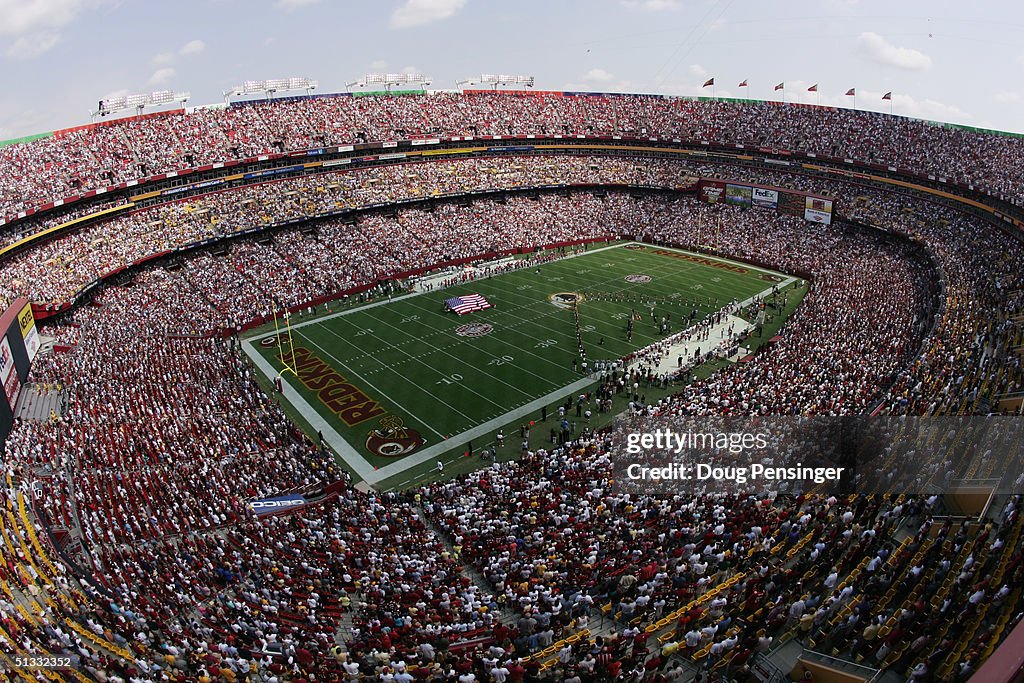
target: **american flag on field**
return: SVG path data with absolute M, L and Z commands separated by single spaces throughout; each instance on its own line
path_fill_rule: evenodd
M 450 298 L 445 300 L 445 307 L 459 315 L 490 308 L 491 304 L 482 295 L 476 294 L 470 294 L 462 296 Z

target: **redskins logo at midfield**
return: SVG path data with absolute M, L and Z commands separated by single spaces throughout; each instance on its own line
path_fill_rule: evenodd
M 625 276 L 625 281 L 632 283 L 648 283 L 652 281 L 652 277 L 648 275 L 644 274 L 633 274 Z
M 559 292 L 549 296 L 549 301 L 556 306 L 565 309 L 571 309 L 577 304 L 585 300 L 584 294 L 574 292 Z
M 418 431 L 405 427 L 401 418 L 389 414 L 380 420 L 380 428 L 372 430 L 368 433 L 365 445 L 370 452 L 386 457 L 398 457 L 410 454 L 426 442 Z
M 490 334 L 493 330 L 493 326 L 485 323 L 470 323 L 458 327 L 455 331 L 456 335 L 464 337 L 478 337 Z

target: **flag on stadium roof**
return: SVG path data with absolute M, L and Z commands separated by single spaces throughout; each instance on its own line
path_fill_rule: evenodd
M 738 87 L 748 87 L 748 82 L 746 79 L 739 83 Z
M 818 90 L 818 84 L 814 84 L 808 88 L 808 92 L 817 92 Z
M 715 85 L 714 84 L 714 78 L 712 77 L 705 82 L 702 87 L 706 87 Z
M 892 98 L 892 93 L 893 92 L 889 91 L 882 96 L 882 100 L 891 100 Z
M 851 88 L 844 94 L 847 96 L 855 96 L 856 94 L 855 88 Z
M 774 87 L 774 91 L 784 90 L 784 82 L 781 82 Z
M 470 294 L 462 296 L 449 298 L 445 300 L 445 307 L 449 310 L 453 311 L 459 315 L 486 309 L 492 307 L 490 303 L 482 295 L 476 294 Z

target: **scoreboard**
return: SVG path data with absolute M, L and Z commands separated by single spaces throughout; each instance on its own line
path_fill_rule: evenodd
M 40 346 L 40 339 L 31 305 L 26 299 L 18 299 L 0 316 L 0 378 L 4 391 L 0 397 L 0 442 L 4 442 L 10 432 L 22 387 L 27 379 L 32 362 Z

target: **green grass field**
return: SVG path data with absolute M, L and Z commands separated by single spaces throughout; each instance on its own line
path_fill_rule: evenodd
M 579 359 L 574 310 L 552 303 L 552 294 L 567 293 L 582 295 L 579 310 L 582 339 L 590 361 L 619 358 L 664 337 L 650 320 L 649 307 L 653 303 L 657 316 L 670 315 L 673 333 L 681 328 L 681 320 L 697 307 L 699 318 L 735 299 L 742 300 L 772 287 L 779 275 L 726 262 L 708 263 L 709 259 L 648 247 L 617 246 L 546 264 L 539 271 L 526 269 L 442 290 L 348 311 L 305 322 L 293 320 L 291 333 L 293 346 L 261 345 L 258 340 L 273 341 L 264 332 L 252 346 L 278 372 L 286 365 L 298 368 L 298 376 L 286 373 L 283 378 L 307 406 L 297 406 L 311 424 L 310 407 L 350 446 L 347 459 L 355 453 L 373 467 L 382 467 L 423 451 L 442 452 L 450 439 L 510 422 L 509 443 L 518 444 L 516 425 L 525 420 L 514 412 L 545 397 L 565 396 L 570 385 L 586 378 L 572 364 Z M 442 308 L 445 298 L 471 293 L 483 294 L 494 308 L 459 316 Z M 629 342 L 626 338 L 626 322 L 633 309 L 642 315 Z M 483 336 L 459 336 L 468 324 Z

